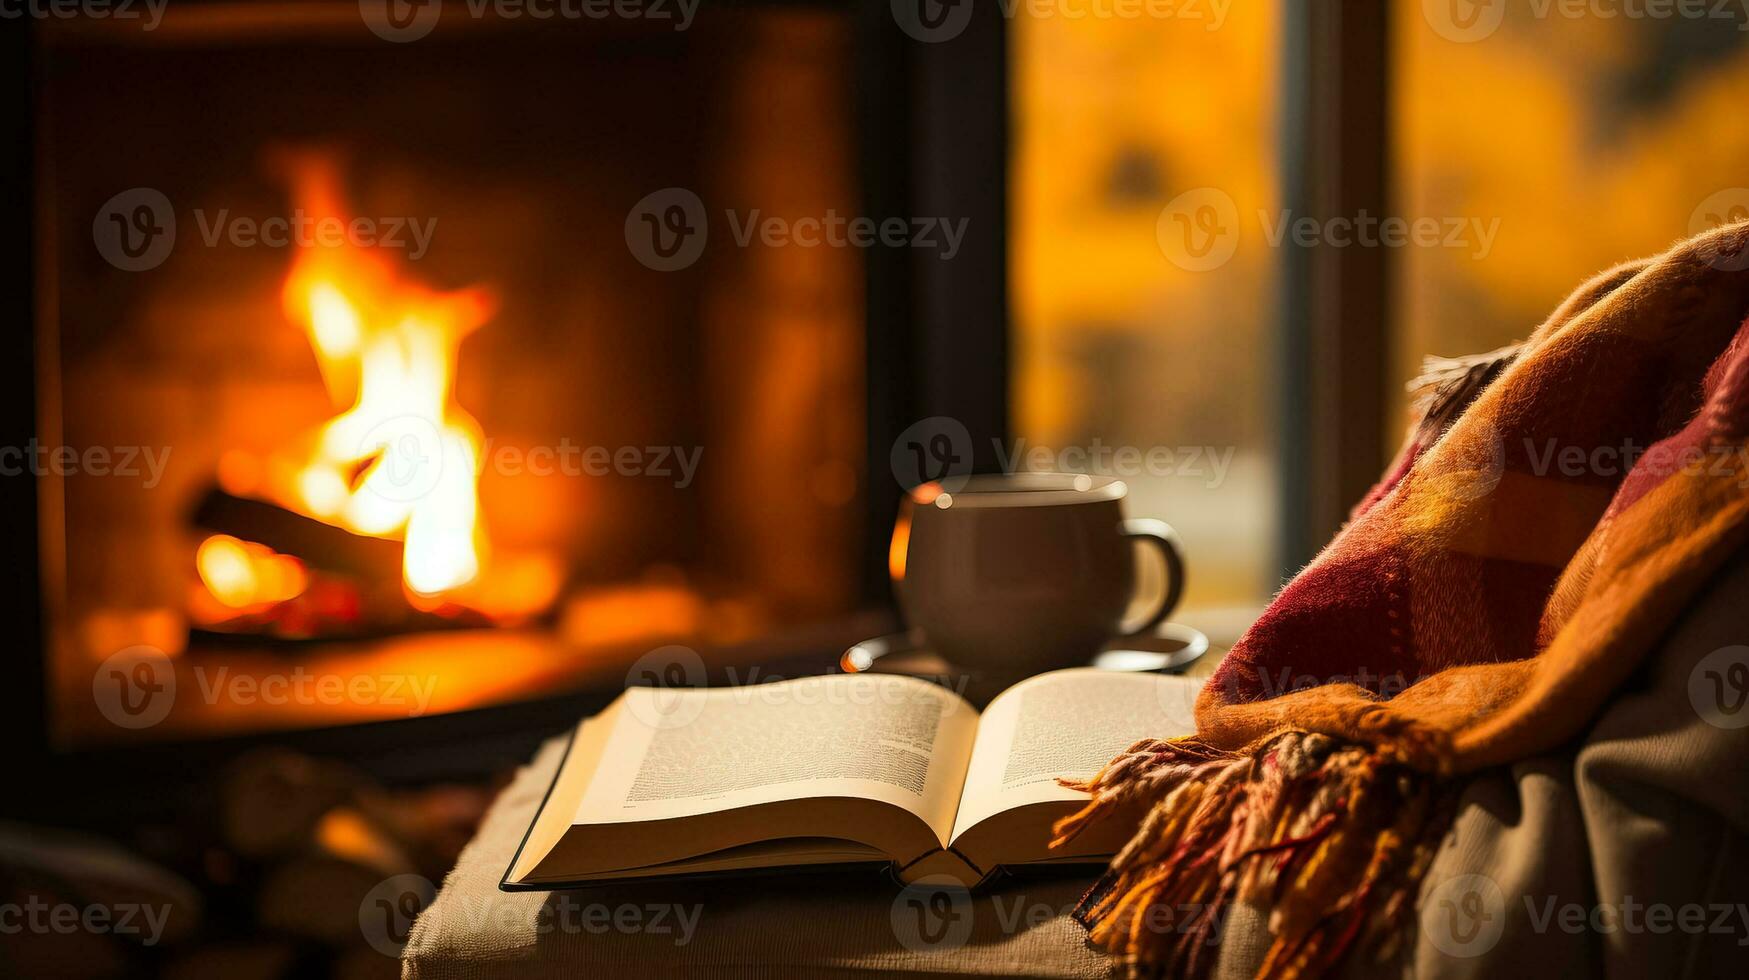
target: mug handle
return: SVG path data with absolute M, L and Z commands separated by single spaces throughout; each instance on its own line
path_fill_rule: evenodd
M 1127 519 L 1120 523 L 1120 532 L 1123 536 L 1148 542 L 1157 548 L 1165 564 L 1166 585 L 1160 606 L 1139 626 L 1123 635 L 1127 636 L 1139 636 L 1150 632 L 1166 619 L 1181 599 L 1185 582 L 1185 568 L 1175 532 L 1171 526 L 1160 520 L 1148 518 Z

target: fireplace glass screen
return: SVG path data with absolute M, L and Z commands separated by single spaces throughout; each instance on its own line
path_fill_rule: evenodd
M 854 249 L 738 242 L 735 221 L 856 212 L 848 23 L 836 12 L 771 9 L 702 12 L 686 32 L 664 23 L 446 19 L 425 39 L 395 44 L 371 33 L 354 4 L 169 5 L 155 31 L 96 21 L 46 25 L 38 93 L 42 307 L 38 336 L 43 527 L 56 733 L 65 744 L 325 725 L 495 704 L 619 676 L 635 652 L 677 642 L 704 655 L 844 614 L 857 602 L 865 482 L 862 260 Z M 170 663 L 181 692 L 168 719 L 137 732 L 106 717 L 91 678 L 106 659 L 140 647 Z M 427 686 L 425 701 L 313 697 L 202 698 L 216 676 Z

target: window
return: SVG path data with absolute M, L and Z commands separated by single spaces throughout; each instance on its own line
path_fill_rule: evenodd
M 1183 536 L 1191 569 L 1186 618 L 1218 635 L 1236 632 L 1297 562 L 1310 556 L 1398 446 L 1409 401 L 1404 387 L 1426 356 L 1477 353 L 1523 338 L 1577 285 L 1594 273 L 1721 222 L 1749 217 L 1749 126 L 1740 124 L 1742 92 L 1749 91 L 1749 11 L 1718 6 L 1363 1 L 1352 4 L 1233 4 L 1219 20 L 1176 6 L 1172 17 L 1066 16 L 1074 5 L 1023 7 L 1010 28 L 1014 146 L 1012 167 L 1013 427 L 1018 445 L 1036 449 L 1011 465 L 1117 473 L 1131 484 L 1133 514 L 1167 519 Z M 1407 238 L 1377 233 L 1382 220 L 1424 230 Z M 1195 239 L 1224 234 L 1220 251 L 1196 254 Z
M 1130 515 L 1166 519 L 1179 533 L 1194 563 L 1185 602 L 1200 613 L 1199 625 L 1218 619 L 1222 608 L 1255 611 L 1277 584 L 1275 525 L 1277 478 L 1272 346 L 1275 263 L 1263 223 L 1249 217 L 1278 210 L 1275 103 L 1278 18 L 1270 5 L 1233 5 L 1224 20 L 1018 17 L 1011 27 L 1013 141 L 1011 275 L 1015 320 L 1013 375 L 1015 466 L 1121 475 L 1131 487 Z M 1226 253 L 1189 254 L 1179 236 L 1227 235 L 1236 216 L 1245 214 Z
M 1567 15 L 1570 5 L 1552 4 L 1540 19 L 1535 5 L 1508 4 L 1462 31 L 1428 17 L 1406 16 L 1395 25 L 1394 143 L 1401 205 L 1406 213 L 1470 226 L 1453 247 L 1405 248 L 1397 261 L 1398 336 L 1391 365 L 1396 378 L 1412 377 L 1425 354 L 1451 355 L 1480 352 L 1523 338 L 1581 281 L 1618 262 L 1655 253 L 1673 241 L 1721 222 L 1749 217 L 1749 126 L 1743 125 L 1742 97 L 1749 85 L 1749 14 L 1738 8 L 1671 6 L 1663 19 Z

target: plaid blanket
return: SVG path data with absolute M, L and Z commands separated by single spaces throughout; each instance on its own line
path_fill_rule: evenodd
M 1281 593 L 1225 659 L 1199 700 L 1195 736 L 1137 743 L 1081 787 L 1093 794 L 1087 808 L 1057 827 L 1060 841 L 1115 813 L 1146 813 L 1134 837 L 1079 909 L 1095 940 L 1125 959 L 1136 975 L 1206 976 L 1216 947 L 1208 940 L 1236 901 L 1267 909 L 1270 946 L 1260 977 L 1317 976 L 1359 951 L 1386 956 L 1411 918 L 1403 914 L 1449 821 L 1464 776 L 1560 746 L 1580 733 L 1698 589 L 1749 533 L 1749 299 L 1749 223 L 1715 229 L 1656 258 L 1612 268 L 1582 286 L 1521 344 L 1474 358 L 1433 363 L 1406 447 L 1335 538 Z

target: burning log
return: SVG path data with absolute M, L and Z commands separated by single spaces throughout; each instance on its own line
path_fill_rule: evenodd
M 402 545 L 397 541 L 357 534 L 267 502 L 235 496 L 215 487 L 206 494 L 190 518 L 195 526 L 266 546 L 277 552 L 294 557 L 319 570 L 356 576 L 370 582 L 400 582 Z
M 401 542 L 348 532 L 273 504 L 213 489 L 204 498 L 191 517 L 191 523 L 215 534 L 203 542 L 195 557 L 199 578 L 190 596 L 189 613 L 198 634 L 213 640 L 241 637 L 296 642 L 361 639 L 425 630 L 488 625 L 487 618 L 466 608 L 443 604 L 414 609 L 403 588 Z

